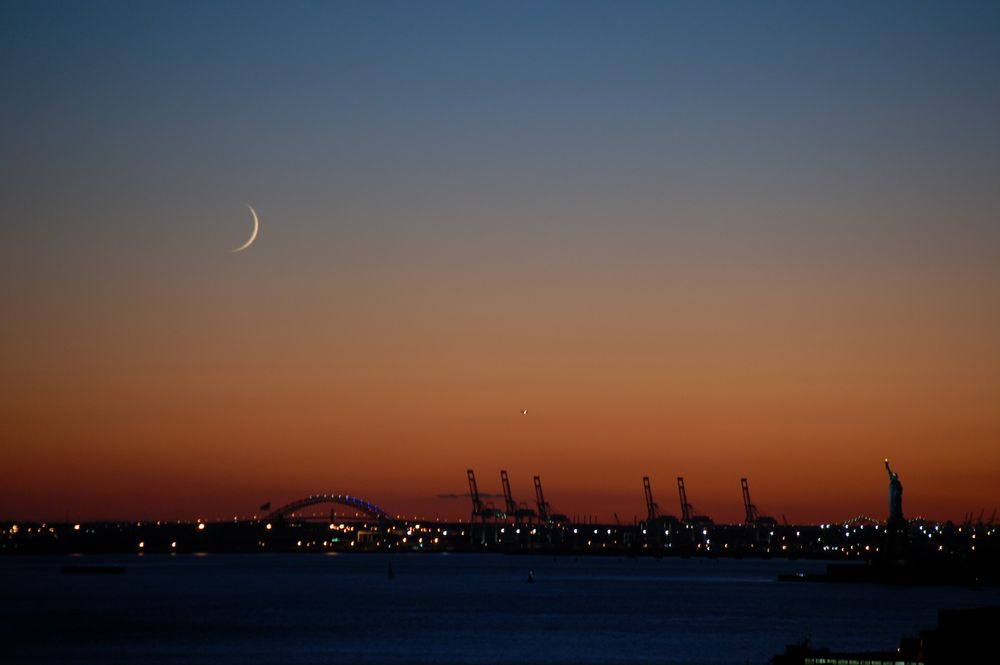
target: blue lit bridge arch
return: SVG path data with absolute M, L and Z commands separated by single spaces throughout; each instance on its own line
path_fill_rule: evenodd
M 359 497 L 339 494 L 324 494 L 320 495 L 313 495 L 291 502 L 276 509 L 267 515 L 267 519 L 280 519 L 294 514 L 305 508 L 322 504 L 336 504 L 350 507 L 379 519 L 386 519 L 390 517 L 377 505 Z

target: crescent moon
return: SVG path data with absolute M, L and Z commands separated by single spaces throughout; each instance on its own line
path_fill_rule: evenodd
M 242 245 L 230 251 L 233 252 L 240 252 L 250 247 L 256 239 L 259 231 L 259 220 L 257 214 L 253 208 L 248 205 L 248 207 L 253 219 L 253 230 L 248 240 Z

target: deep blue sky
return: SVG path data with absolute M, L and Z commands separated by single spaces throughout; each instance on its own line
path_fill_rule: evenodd
M 14 190 L 100 208 L 125 202 L 193 200 L 199 208 L 213 201 L 245 200 L 247 189 L 262 190 L 283 209 L 291 204 L 375 215 L 403 204 L 432 217 L 444 206 L 459 213 L 495 201 L 564 211 L 570 197 L 582 208 L 630 206 L 639 222 L 658 215 L 665 198 L 677 206 L 727 205 L 820 207 L 832 203 L 903 207 L 932 192 L 931 206 L 962 206 L 991 197 L 998 152 L 1000 9 L 995 3 L 84 3 L 29 2 L 2 5 L 3 179 Z M 101 230 L 119 234 L 116 221 Z M 968 219 L 982 231 L 988 221 Z

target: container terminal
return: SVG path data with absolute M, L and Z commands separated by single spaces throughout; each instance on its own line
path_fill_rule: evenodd
M 655 500 L 650 477 L 641 477 L 645 516 L 630 523 L 598 523 L 592 519 L 571 518 L 555 509 L 546 497 L 540 476 L 533 476 L 534 504 L 514 500 L 507 470 L 499 471 L 504 502 L 499 508 L 483 501 L 474 470 L 467 469 L 469 520 L 449 521 L 407 518 L 391 514 L 364 498 L 340 494 L 314 494 L 274 508 L 267 502 L 253 518 L 228 521 L 109 521 L 84 523 L 0 522 L 0 554 L 192 553 L 207 552 L 484 552 L 518 554 L 789 558 L 830 560 L 826 575 L 789 574 L 782 579 L 797 582 L 870 582 L 912 584 L 995 585 L 1000 577 L 1000 534 L 993 515 L 956 523 L 903 518 L 900 482 L 885 463 L 890 475 L 890 513 L 884 521 L 862 516 L 839 523 L 794 525 L 762 513 L 752 501 L 748 478 L 740 478 L 744 518 L 740 523 L 720 523 L 693 509 L 683 477 L 677 477 L 677 515 L 668 512 Z

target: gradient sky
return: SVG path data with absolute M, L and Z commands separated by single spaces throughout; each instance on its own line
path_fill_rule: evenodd
M 0 518 L 220 518 L 316 492 L 345 492 L 370 498 L 395 513 L 467 518 L 468 500 L 436 497 L 465 491 L 465 468 L 476 468 L 482 491 L 499 492 L 498 469 L 508 468 L 519 500 L 529 500 L 531 475 L 542 474 L 548 498 L 559 512 L 628 520 L 644 511 L 640 478 L 649 474 L 660 505 L 676 514 L 675 476 L 685 475 L 692 504 L 720 521 L 742 518 L 739 478 L 746 475 L 760 510 L 789 520 L 822 521 L 886 514 L 886 454 L 905 483 L 905 512 L 952 519 L 1000 505 L 1000 9 L 997 3 L 491 3 L 9 2 L 0 2 L 0 470 Z M 246 253 L 230 253 L 251 231 L 247 203 L 261 214 L 260 238 Z

